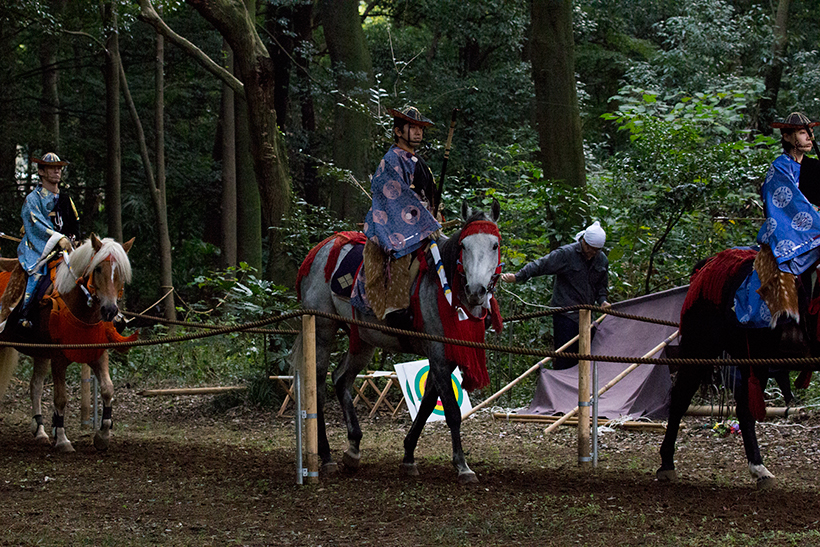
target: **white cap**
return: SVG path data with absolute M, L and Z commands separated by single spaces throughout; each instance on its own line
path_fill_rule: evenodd
M 579 232 L 575 237 L 576 241 L 583 237 L 587 244 L 595 248 L 599 249 L 603 247 L 606 241 L 606 233 L 601 227 L 599 221 L 595 221 L 583 231 Z

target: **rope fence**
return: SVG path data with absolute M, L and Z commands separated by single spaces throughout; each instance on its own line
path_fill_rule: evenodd
M 820 357 L 764 359 L 713 359 L 628 357 L 567 352 L 460 340 L 414 331 L 409 331 L 313 309 L 303 309 L 239 325 L 221 326 L 202 323 L 190 323 L 123 312 L 127 315 L 144 318 L 157 323 L 178 325 L 208 330 L 208 332 L 150 338 L 127 342 L 88 344 L 39 344 L 5 341 L 0 341 L 0 347 L 66 349 L 126 349 L 131 347 L 156 345 L 181 342 L 240 332 L 248 332 L 268 334 L 298 334 L 300 330 L 282 329 L 262 329 L 262 327 L 307 315 L 379 331 L 388 334 L 517 355 L 547 358 L 565 357 L 570 359 L 627 364 L 646 364 L 676 366 L 709 366 L 718 367 L 741 366 L 777 366 L 794 370 L 815 370 L 820 364 Z M 529 314 L 515 315 L 504 319 L 505 322 L 520 321 L 570 311 L 588 310 L 639 321 L 677 327 L 677 323 L 669 321 L 623 313 L 608 307 L 585 305 L 576 305 L 563 308 L 555 308 Z

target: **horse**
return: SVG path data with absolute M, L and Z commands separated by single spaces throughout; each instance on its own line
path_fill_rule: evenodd
M 414 353 L 428 358 L 430 369 L 425 390 L 418 413 L 404 440 L 404 455 L 401 467 L 407 476 L 419 475 L 414 453 L 419 437 L 440 396 L 452 440 L 452 462 L 462 484 L 478 482 L 476 476 L 466 463 L 460 435 L 461 415 L 451 382 L 451 376 L 456 366 L 451 349 L 461 347 L 417 338 L 402 338 L 365 327 L 348 327 L 345 322 L 316 316 L 316 362 L 317 378 L 324 379 L 327 375 L 331 351 L 337 331 L 342 327 L 352 334 L 350 347 L 333 373 L 332 381 L 347 427 L 348 445 L 343 454 L 343 465 L 354 472 L 358 468 L 361 456 L 360 443 L 362 436 L 351 393 L 351 387 L 356 377 L 371 360 L 376 347 L 396 352 Z M 500 316 L 492 293 L 500 272 L 500 235 L 496 226 L 501 209 L 495 199 L 489 216 L 480 210 L 475 212 L 463 202 L 461 214 L 466 224 L 441 245 L 441 258 L 446 278 L 453 285 L 454 305 L 458 304 L 468 313 L 474 325 L 480 323 L 480 340 L 484 338 L 486 307 L 489 302 L 493 305 L 496 329 L 500 330 Z M 354 318 L 354 312 L 348 299 L 336 295 L 331 289 L 330 273 L 339 267 L 354 245 L 344 244 L 338 233 L 317 245 L 303 262 L 297 287 L 304 309 L 313 309 L 347 318 Z M 414 300 L 417 304 L 414 314 L 414 330 L 441 336 L 447 331 L 443 323 L 455 323 L 457 319 L 441 317 L 440 310 L 449 308 L 439 303 L 442 289 L 436 267 L 421 266 L 427 271 L 420 273 L 415 283 Z M 327 439 L 324 412 L 325 390 L 319 389 L 317 394 L 319 450 L 323 473 L 330 473 L 336 469 Z M 301 359 L 301 334 L 294 345 L 292 363 L 299 363 Z M 357 311 L 355 316 L 368 322 L 385 325 L 373 315 Z M 462 365 L 465 388 L 469 390 L 465 369 Z M 487 374 L 481 350 L 483 373 Z M 360 243 L 364 240 L 363 234 L 358 234 Z M 429 251 L 424 261 L 431 260 Z
M 125 284 L 131 281 L 132 274 L 131 265 L 127 254 L 135 239 L 121 244 L 109 238 L 101 239 L 93 235 L 70 254 L 68 261 L 63 260 L 57 265 L 52 294 L 43 299 L 32 327 L 26 328 L 17 324 L 17 310 L 10 316 L 5 329 L 0 335 L 0 341 L 42 344 L 88 344 L 126 341 L 136 338 L 136 334 L 128 338 L 120 336 L 112 322 L 119 313 L 118 300 Z M 66 390 L 66 369 L 73 362 L 88 363 L 100 383 L 103 408 L 101 423 L 92 443 L 98 451 L 108 450 L 110 439 L 110 430 L 113 425 L 112 413 L 113 385 L 109 373 L 108 351 L 104 349 L 64 349 L 21 347 L 20 351 L 32 357 L 34 367 L 29 389 L 33 413 L 31 430 L 37 442 L 47 445 L 51 442 L 43 423 L 41 405 L 44 382 L 50 367 L 54 385 L 54 411 L 52 423 L 56 451 L 66 453 L 75 451 L 65 432 L 64 420 L 68 400 Z M 2 346 L 0 350 L 0 398 L 4 395 L 18 360 L 18 351 L 12 346 Z
M 818 354 L 816 340 L 809 332 L 815 332 L 816 316 L 809 315 L 804 292 L 800 288 L 800 316 L 805 319 L 798 323 L 794 321 L 778 322 L 775 328 L 745 328 L 738 322 L 734 308 L 734 295 L 743 281 L 752 271 L 755 251 L 746 249 L 728 249 L 700 263 L 703 267 L 695 270 L 682 310 L 680 328 L 680 358 L 711 359 L 727 354 L 736 359 L 768 359 L 806 357 L 811 353 Z M 755 422 L 765 416 L 762 388 L 777 371 L 766 366 L 747 366 L 738 366 L 740 378 L 735 384 L 736 411 L 750 473 L 759 489 L 772 488 L 776 478 L 763 464 L 755 431 Z M 683 365 L 679 370 L 671 392 L 669 416 L 666 432 L 660 448 L 661 466 L 656 473 L 657 480 L 664 482 L 677 480 L 674 462 L 675 444 L 681 421 L 701 383 L 709 380 L 713 368 Z M 807 386 L 810 373 L 802 373 L 795 385 Z

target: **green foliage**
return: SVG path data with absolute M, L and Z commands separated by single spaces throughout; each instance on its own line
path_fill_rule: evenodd
M 758 185 L 777 148 L 775 139 L 758 135 L 753 137 L 743 127 L 743 115 L 753 98 L 752 90 L 691 94 L 660 94 L 626 86 L 613 100 L 618 109 L 603 116 L 629 135 L 630 146 L 612 157 L 603 171 L 590 180 L 591 192 L 599 195 L 599 215 L 608 230 L 608 240 L 612 246 L 609 256 L 615 293 L 621 297 L 634 296 L 685 283 L 692 263 L 729 246 L 753 244 L 763 214 L 757 205 Z

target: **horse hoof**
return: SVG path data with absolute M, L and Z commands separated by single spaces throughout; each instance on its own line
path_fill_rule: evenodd
M 478 484 L 478 479 L 474 472 L 470 471 L 464 473 L 460 473 L 458 477 L 459 483 L 462 485 L 467 485 Z
M 66 442 L 68 443 L 56 444 L 55 445 L 55 450 L 60 453 L 71 453 L 75 452 L 75 450 L 70 442 Z
M 656 477 L 659 482 L 673 482 L 677 481 L 677 477 L 676 472 L 674 469 L 669 470 L 659 469 L 656 474 Z
M 93 442 L 94 446 L 97 451 L 106 451 L 109 447 L 109 437 L 106 432 L 105 436 L 100 431 L 94 436 L 94 440 Z
M 50 445 L 51 441 L 48 435 L 45 432 L 41 432 L 35 436 L 35 443 L 41 445 Z
M 769 490 L 774 488 L 776 484 L 776 479 L 773 477 L 762 477 L 757 480 L 756 486 L 758 491 L 762 491 Z
M 343 459 L 342 463 L 348 468 L 352 470 L 355 470 L 359 468 L 361 453 L 359 452 L 354 452 L 349 449 L 343 453 Z
M 322 475 L 335 475 L 338 471 L 338 466 L 336 462 L 332 462 L 323 463 L 320 470 Z
M 401 466 L 403 472 L 405 476 L 416 477 L 414 476 L 419 476 L 418 468 L 416 463 L 402 463 Z

